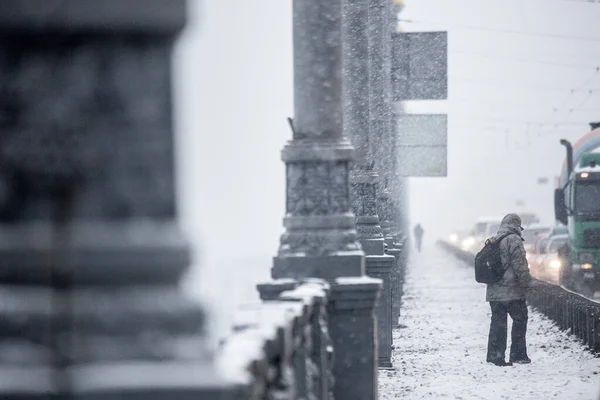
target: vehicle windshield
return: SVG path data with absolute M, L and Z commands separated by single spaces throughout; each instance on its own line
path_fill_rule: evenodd
M 551 232 L 551 235 L 566 234 L 568 233 L 568 229 L 567 226 L 561 225 L 560 226 L 556 226 Z
M 568 238 L 555 238 L 550 241 L 548 247 L 548 253 L 557 253 L 559 248 L 563 246 L 567 243 Z
M 525 244 L 533 244 L 534 240 L 537 235 L 548 233 L 550 232 L 550 228 L 538 228 L 534 229 L 527 229 L 522 232 L 522 236 L 524 240 Z
M 600 181 L 590 181 L 588 182 L 578 182 L 575 188 L 574 199 L 574 209 L 575 213 L 579 213 L 600 212 Z

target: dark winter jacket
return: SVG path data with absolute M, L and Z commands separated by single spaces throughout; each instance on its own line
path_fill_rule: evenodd
M 423 236 L 424 232 L 424 231 L 420 224 L 419 224 L 415 226 L 413 232 L 415 236 L 415 237 L 419 238 Z
M 532 280 L 529 270 L 521 232 L 521 218 L 516 214 L 508 214 L 503 219 L 497 234 L 496 239 L 505 234 L 510 233 L 500 243 L 499 247 L 502 264 L 506 271 L 500 281 L 494 284 L 487 285 L 486 297 L 486 301 L 508 301 L 525 299 Z

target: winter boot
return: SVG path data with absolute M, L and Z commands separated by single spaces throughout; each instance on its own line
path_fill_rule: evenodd
M 511 362 L 507 362 L 504 360 L 489 360 L 486 362 L 490 363 L 494 364 L 494 365 L 502 367 L 507 366 L 511 366 L 514 364 Z

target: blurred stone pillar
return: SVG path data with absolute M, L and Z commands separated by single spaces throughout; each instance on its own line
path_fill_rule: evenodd
M 294 102 L 293 139 L 283 148 L 282 157 L 286 165 L 286 215 L 284 219 L 285 232 L 282 236 L 278 253 L 272 271 L 272 278 L 295 278 L 316 277 L 326 279 L 332 283 L 329 324 L 333 332 L 334 356 L 335 398 L 361 400 L 377 398 L 377 384 L 373 311 L 382 282 L 365 277 L 364 255 L 355 230 L 355 218 L 350 208 L 350 196 L 348 188 L 349 166 L 353 156 L 353 147 L 342 133 L 342 0 L 307 0 L 293 2 L 294 82 Z M 357 309 L 350 310 L 347 304 L 357 304 Z M 339 277 L 353 277 L 348 281 L 339 281 Z
M 344 131 L 356 147 L 356 158 L 352 168 L 350 177 L 352 206 L 356 217 L 356 227 L 362 247 L 366 255 L 366 270 L 368 275 L 383 280 L 384 284 L 377 310 L 378 336 L 379 341 L 378 354 L 378 367 L 391 368 L 391 361 L 392 330 L 391 325 L 391 289 L 390 280 L 393 264 L 393 257 L 385 255 L 383 238 L 377 208 L 378 175 L 374 167 L 376 150 L 381 144 L 378 140 L 378 127 L 371 123 L 372 104 L 371 91 L 371 83 L 374 71 L 370 69 L 370 0 L 344 0 L 343 22 L 344 74 Z
M 204 339 L 205 317 L 201 309 L 182 294 L 177 283 L 190 264 L 189 247 L 177 224 L 171 98 L 171 54 L 174 41 L 186 22 L 186 3 L 182 0 L 87 0 L 59 1 L 37 0 L 3 0 L 0 4 L 0 116 L 0 183 L 2 187 L 0 206 L 0 317 L 3 321 L 0 390 L 0 398 L 66 398 L 127 399 L 222 398 L 223 383 L 216 374 Z

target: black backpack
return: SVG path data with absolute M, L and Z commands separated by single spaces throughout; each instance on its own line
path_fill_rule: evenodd
M 493 238 L 487 239 L 483 248 L 483 249 L 478 252 L 474 259 L 475 279 L 478 283 L 493 284 L 499 281 L 507 270 L 502 264 L 500 254 L 500 241 L 511 234 L 507 233 L 497 238 L 498 239 Z

